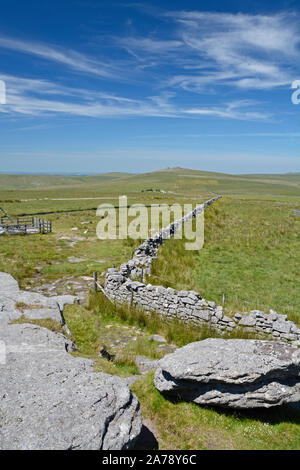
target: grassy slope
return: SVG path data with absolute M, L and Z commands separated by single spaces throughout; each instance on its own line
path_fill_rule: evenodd
M 55 187 L 60 188 L 76 186 L 81 186 L 93 184 L 100 184 L 107 181 L 113 181 L 128 175 L 125 173 L 119 173 L 108 173 L 100 175 L 85 176 L 51 175 L 12 175 L 0 174 L 0 188 L 4 190 L 23 190 L 52 188 Z
M 168 241 L 160 250 L 158 259 L 154 262 L 151 281 L 156 284 L 162 283 L 173 287 L 193 289 L 200 292 L 206 298 L 221 303 L 222 293 L 226 293 L 226 307 L 232 311 L 247 311 L 257 308 L 264 310 L 272 308 L 288 315 L 294 321 L 300 322 L 300 285 L 299 277 L 300 269 L 300 220 L 291 214 L 291 209 L 300 208 L 299 203 L 278 201 L 224 198 L 208 208 L 205 215 L 205 245 L 199 252 L 185 251 L 183 240 Z
M 57 190 L 70 192 L 83 191 L 117 192 L 122 190 L 135 191 L 148 188 L 169 190 L 181 192 L 196 193 L 203 190 L 221 192 L 252 194 L 278 194 L 299 196 L 300 184 L 300 174 L 272 175 L 234 175 L 178 168 L 141 174 L 111 173 L 101 175 L 85 176 L 34 175 L 0 175 L 0 190 L 27 190 L 32 193 L 55 190 L 52 193 L 57 195 Z
M 23 286 L 59 277 L 87 275 L 127 260 L 134 245 L 131 241 L 98 241 L 95 236 L 96 222 L 95 209 L 102 200 L 52 201 L 51 198 L 64 197 L 106 197 L 105 201 L 116 205 L 118 194 L 128 194 L 130 204 L 134 202 L 154 203 L 165 202 L 200 202 L 211 197 L 211 192 L 233 195 L 207 210 L 206 247 L 197 254 L 185 251 L 181 240 L 168 242 L 160 251 L 158 274 L 170 278 L 172 286 L 189 287 L 201 290 L 208 299 L 219 300 L 216 295 L 225 290 L 228 296 L 227 307 L 244 309 L 257 305 L 287 308 L 289 314 L 298 313 L 299 297 L 299 220 L 290 216 L 290 209 L 299 208 L 300 175 L 275 175 L 235 176 L 178 169 L 142 175 L 125 175 L 105 181 L 88 178 L 78 185 L 78 180 L 54 184 L 47 179 L 43 188 L 23 190 L 11 180 L 10 190 L 0 190 L 0 204 L 12 215 L 23 213 L 50 212 L 46 217 L 54 222 L 54 232 L 50 235 L 0 238 L 0 270 L 10 272 L 18 278 Z M 300 445 L 300 412 L 291 406 L 249 413 L 226 412 L 197 406 L 191 403 L 172 403 L 156 391 L 151 373 L 133 385 L 133 389 L 140 400 L 144 418 L 151 419 L 161 449 L 298 449 Z M 168 327 L 153 321 L 148 325 L 136 314 L 129 316 L 106 305 L 104 301 L 92 301 L 88 309 L 77 306 L 67 308 L 66 315 L 72 334 L 80 347 L 78 354 L 95 359 L 95 370 L 123 376 L 137 373 L 131 354 L 142 354 L 152 358 L 157 356 L 150 342 L 137 342 L 128 356 L 124 355 L 114 364 L 97 356 L 103 329 L 109 323 L 116 326 L 137 324 L 148 335 L 158 331 L 179 345 L 207 336 L 208 332 L 200 333 L 180 330 L 179 326 Z M 69 256 L 87 257 L 87 262 L 73 264 L 68 261 Z M 177 194 L 141 192 L 151 188 L 172 191 Z M 68 242 L 78 236 L 84 238 L 71 247 Z M 170 271 L 163 272 L 164 262 Z M 43 266 L 40 274 L 35 266 Z M 105 260 L 100 265 L 93 260 Z M 76 225 L 79 231 L 70 231 Z M 0 188 L 7 187 L 0 182 Z M 88 220 L 90 224 L 80 225 Z

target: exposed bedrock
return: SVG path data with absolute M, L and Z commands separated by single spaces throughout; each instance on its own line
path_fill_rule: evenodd
M 210 338 L 202 341 L 191 343 L 166 356 L 159 361 L 155 376 L 155 386 L 161 393 L 187 401 L 192 401 L 198 404 L 235 408 L 246 408 L 269 407 L 291 402 L 300 402 L 300 350 L 285 343 L 268 341 L 235 339 L 229 340 Z
M 0 272 L 0 449 L 127 449 L 132 447 L 141 431 L 142 424 L 139 403 L 123 379 L 103 373 L 95 373 L 93 361 L 79 357 L 74 357 L 67 352 L 74 348 L 73 343 L 65 336 L 33 324 L 10 324 L 10 320 L 17 318 L 22 314 L 15 307 L 15 302 L 23 302 L 36 307 L 32 310 L 36 318 L 45 318 L 53 312 L 53 319 L 58 311 L 57 302 L 62 310 L 64 303 L 71 303 L 75 300 L 69 296 L 47 298 L 38 294 L 32 294 L 20 291 L 17 283 L 11 276 Z

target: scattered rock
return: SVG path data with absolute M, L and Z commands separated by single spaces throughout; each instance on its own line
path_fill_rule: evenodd
M 158 352 L 167 354 L 172 353 L 177 349 L 177 346 L 173 345 L 174 344 L 169 344 L 163 343 L 158 346 L 156 350 Z
M 71 256 L 72 257 L 68 257 L 68 261 L 71 263 L 78 263 L 86 261 L 86 258 L 78 258 Z
M 156 369 L 158 365 L 158 360 L 153 360 L 143 356 L 136 356 L 135 361 L 140 373 L 143 374 Z
M 107 350 L 106 346 L 104 344 L 99 353 L 99 355 L 102 357 L 108 360 L 109 361 L 113 361 L 115 359 L 115 355 L 111 355 Z
M 160 343 L 167 343 L 166 339 L 162 336 L 157 334 L 155 334 L 149 337 L 150 342 L 151 341 L 154 341 Z

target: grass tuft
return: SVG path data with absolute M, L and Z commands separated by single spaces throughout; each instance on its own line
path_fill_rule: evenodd
M 234 329 L 233 331 L 222 334 L 206 326 L 200 326 L 184 322 L 175 318 L 171 320 L 164 319 L 163 317 L 155 313 L 147 314 L 143 311 L 135 307 L 129 307 L 123 303 L 123 305 L 111 302 L 100 292 L 96 293 L 90 292 L 88 308 L 96 314 L 101 320 L 120 322 L 129 325 L 134 325 L 146 331 L 150 334 L 159 334 L 165 337 L 169 343 L 173 343 L 180 347 L 192 342 L 203 340 L 210 337 L 218 337 L 228 339 L 233 338 L 256 339 L 260 336 L 252 332 L 248 332 L 241 328 Z

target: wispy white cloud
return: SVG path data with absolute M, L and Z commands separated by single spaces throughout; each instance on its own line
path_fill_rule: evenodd
M 231 85 L 246 89 L 266 89 L 289 84 L 293 78 L 292 70 L 296 68 L 300 58 L 299 44 L 300 40 L 300 25 L 299 18 L 292 14 L 258 15 L 234 14 L 199 12 L 178 12 L 170 14 L 179 25 L 179 35 L 189 49 L 193 50 L 199 61 L 207 61 L 214 73 L 215 84 Z M 202 89 L 206 78 L 205 73 L 200 74 L 173 78 L 173 83 L 177 83 L 183 87 L 197 90 Z
M 265 120 L 271 117 L 270 113 L 250 110 L 248 108 L 255 105 L 255 103 L 248 100 L 240 100 L 225 104 L 222 106 L 213 106 L 209 108 L 205 107 L 200 107 L 188 109 L 185 112 L 185 113 L 196 116 L 202 116 L 224 118 L 236 119 L 241 120 Z
M 300 20 L 299 15 L 291 13 L 281 13 L 266 15 L 233 14 L 197 11 L 178 11 L 165 13 L 160 16 L 173 21 L 174 29 L 167 37 L 156 37 L 122 38 L 119 43 L 128 50 L 132 55 L 136 54 L 139 59 L 143 50 L 142 58 L 144 62 L 157 59 L 163 62 L 167 59 L 170 65 L 174 67 L 172 75 L 166 79 L 165 84 L 172 87 L 179 87 L 190 91 L 203 92 L 208 86 L 212 89 L 219 85 L 232 86 L 244 89 L 271 89 L 289 84 L 295 75 L 295 71 L 299 70 L 300 56 Z
M 179 49 L 184 47 L 184 42 L 180 40 L 173 40 L 171 39 L 167 40 L 163 40 L 151 38 L 135 37 L 129 37 L 121 40 L 120 43 L 123 47 L 131 52 L 133 50 L 138 50 L 144 53 L 146 52 L 152 54 L 167 54 L 172 51 L 176 51 Z
M 253 107 L 259 103 L 249 100 L 238 100 L 218 106 L 206 107 L 202 106 L 191 108 L 174 102 L 175 94 L 171 92 L 165 92 L 142 99 L 133 99 L 117 95 L 80 88 L 69 87 L 46 80 L 28 79 L 0 74 L 0 78 L 6 82 L 7 90 L 6 105 L 0 108 L 0 113 L 5 114 L 34 116 L 60 114 L 76 116 L 112 118 L 141 116 L 148 117 L 167 117 L 171 118 L 184 117 L 194 118 L 199 117 L 216 117 L 229 119 L 250 120 L 257 120 L 268 119 L 271 115 L 265 112 L 253 111 Z
M 55 47 L 32 41 L 20 40 L 14 38 L 0 37 L 0 48 L 3 48 L 39 57 L 45 60 L 62 64 L 78 72 L 83 72 L 96 75 L 102 77 L 109 78 L 117 74 L 116 68 L 111 64 L 107 62 L 102 62 L 96 59 L 70 49 L 66 49 L 59 47 Z
M 270 119 L 271 114 L 262 108 L 262 104 L 238 100 L 225 101 L 218 93 L 218 86 L 225 86 L 239 94 L 249 90 L 266 90 L 289 85 L 300 70 L 300 18 L 296 14 L 282 13 L 266 15 L 233 14 L 196 11 L 175 11 L 166 13 L 156 13 L 161 19 L 169 21 L 166 31 L 159 32 L 159 28 L 145 37 L 137 36 L 114 38 L 111 47 L 122 50 L 115 60 L 109 59 L 102 61 L 74 50 L 37 42 L 5 37 L 0 37 L 0 48 L 36 57 L 59 64 L 77 73 L 94 75 L 110 82 L 112 78 L 121 82 L 130 77 L 134 85 L 142 78 L 146 86 L 136 99 L 124 96 L 126 92 L 110 93 L 84 88 L 76 88 L 47 80 L 0 75 L 7 85 L 7 105 L 0 109 L 0 113 L 13 113 L 33 115 L 60 113 L 79 116 L 101 117 L 140 116 L 185 117 L 216 117 L 225 119 L 256 120 Z M 182 90 L 199 93 L 213 92 L 215 98 L 210 105 L 198 98 L 192 107 L 190 99 L 185 100 L 186 95 L 180 94 Z M 130 54 L 124 60 L 124 49 Z
M 7 87 L 6 105 L 0 108 L 0 113 L 13 114 L 20 114 L 34 116 L 46 114 L 64 114 L 76 116 L 97 117 L 146 116 L 176 117 L 179 110 L 168 101 L 173 95 L 165 93 L 160 95 L 138 100 L 102 92 L 79 88 L 78 89 L 57 84 L 47 80 L 26 79 L 0 74 L 0 79 L 5 80 Z

